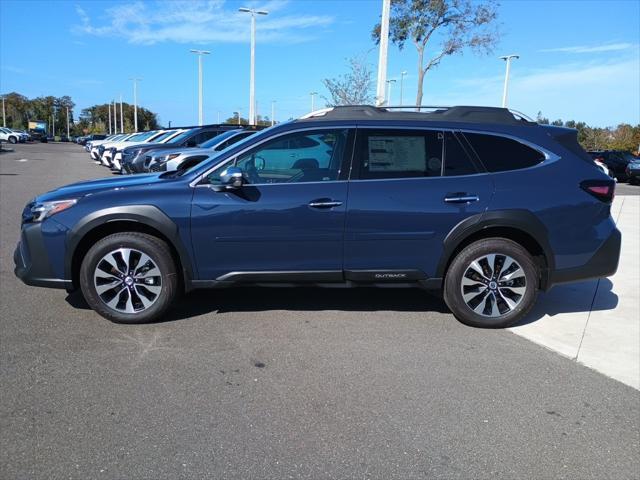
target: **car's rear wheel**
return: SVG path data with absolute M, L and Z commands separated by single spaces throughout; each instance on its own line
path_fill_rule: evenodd
M 82 262 L 80 272 L 80 284 L 84 297 L 91 308 L 104 317 L 117 323 L 145 323 L 161 318 L 175 297 L 178 285 L 175 265 L 169 248 L 165 242 L 150 235 L 134 232 L 127 232 L 109 235 L 99 241 L 89 249 Z
M 520 245 L 510 240 L 499 238 L 488 238 L 474 242 L 462 250 L 453 260 L 446 275 L 444 297 L 447 304 L 458 320 L 470 326 L 490 328 L 503 328 L 512 325 L 524 317 L 535 303 L 538 287 L 538 272 L 531 255 Z
M 12 144 L 16 144 L 18 141 L 16 137 L 14 136 L 10 136 L 9 138 L 9 142 Z

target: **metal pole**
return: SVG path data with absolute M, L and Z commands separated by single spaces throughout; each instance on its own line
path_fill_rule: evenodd
M 135 78 L 130 78 L 133 82 L 134 111 L 134 131 L 136 132 L 138 131 L 137 112 L 137 82 L 141 80 L 142 79 L 138 78 L 134 77 Z
M 388 86 L 387 89 L 387 105 L 391 105 L 391 90 L 392 84 L 396 82 L 396 80 L 394 79 L 390 79 L 386 81 Z
M 121 133 L 124 133 L 124 126 L 123 111 L 123 107 L 122 94 L 120 94 L 120 127 Z
M 383 0 L 382 11 L 380 37 L 380 42 L 379 59 L 377 81 L 376 106 L 380 106 L 385 104 L 385 88 L 387 69 L 388 40 L 389 32 L 390 0 Z
M 255 45 L 256 25 L 255 14 L 253 11 L 251 14 L 251 43 L 250 66 L 250 97 L 249 120 L 249 125 L 256 125 L 255 110 Z
M 55 116 L 56 112 L 55 110 L 55 106 L 53 107 L 52 124 L 52 135 L 55 142 Z
M 202 126 L 203 124 L 203 87 L 202 64 L 202 55 L 198 55 L 198 70 L 199 92 L 198 96 L 199 100 L 199 113 L 198 111 L 199 125 Z
M 511 60 L 520 58 L 518 55 L 512 55 L 514 54 L 500 57 L 502 59 L 506 61 L 506 68 L 504 86 L 503 92 L 502 107 L 505 108 L 507 107 L 508 91 L 508 86 Z
M 2 99 L 2 109 L 3 123 L 3 127 L 7 128 L 6 127 L 6 123 L 5 104 L 5 97 L 3 94 Z
M 69 114 L 69 109 L 67 105 L 66 110 L 67 128 L 67 138 L 69 141 L 70 133 Z
M 255 53 L 256 31 L 256 15 L 267 15 L 268 11 L 264 11 L 247 8 L 240 8 L 238 11 L 251 14 L 251 47 L 250 70 L 250 79 L 249 120 L 249 125 L 255 125 L 256 123 L 255 85 Z
M 117 106 L 115 100 L 113 100 L 113 106 L 114 118 L 113 116 L 114 124 L 114 133 L 116 134 L 118 133 L 117 122 Z
M 111 107 L 111 103 L 109 103 L 108 106 L 108 110 L 109 114 L 108 117 L 109 131 L 109 135 L 113 134 L 112 133 L 112 124 Z
M 401 72 L 400 85 L 400 106 L 403 106 L 403 81 L 404 77 L 407 73 L 407 71 L 403 71 Z
M 314 102 L 315 95 L 317 95 L 317 92 L 310 92 L 311 100 L 311 112 L 315 111 L 315 107 Z

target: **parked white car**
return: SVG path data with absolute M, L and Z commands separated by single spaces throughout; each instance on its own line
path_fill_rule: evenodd
M 24 140 L 20 133 L 14 131 L 8 128 L 0 127 L 0 141 L 15 144 L 22 140 L 24 143 Z
M 115 152 L 133 143 L 147 143 L 152 142 L 157 138 L 161 137 L 167 130 L 153 130 L 155 131 L 142 132 L 123 140 L 112 142 L 108 145 L 104 145 L 105 147 L 101 156 L 101 161 L 103 165 L 110 167 L 113 165 L 113 157 L 115 156 Z
M 147 141 L 139 144 L 129 144 L 116 150 L 111 162 L 111 168 L 117 172 L 124 173 L 122 167 L 122 161 L 124 149 L 134 148 L 138 146 L 146 146 L 151 143 L 155 143 L 162 144 L 167 143 L 185 131 L 184 129 L 177 129 L 173 130 L 167 130 L 161 135 L 154 136 Z

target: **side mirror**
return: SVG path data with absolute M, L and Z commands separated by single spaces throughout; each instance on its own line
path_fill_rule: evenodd
M 230 166 L 225 169 L 220 175 L 221 183 L 227 189 L 237 189 L 241 188 L 244 182 L 243 173 L 241 169 L 234 166 Z

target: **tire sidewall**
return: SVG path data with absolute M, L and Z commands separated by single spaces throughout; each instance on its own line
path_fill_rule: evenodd
M 444 295 L 445 301 L 458 320 L 470 326 L 486 328 L 504 328 L 512 325 L 523 318 L 530 310 L 534 304 L 537 296 L 539 276 L 537 268 L 528 252 L 518 244 L 510 240 L 498 238 L 490 238 L 477 241 L 464 248 L 453 260 L 445 277 L 445 290 Z M 482 316 L 474 312 L 466 305 L 460 288 L 462 277 L 473 260 L 487 254 L 499 254 L 508 255 L 518 262 L 524 271 L 527 287 L 524 296 L 515 309 L 507 315 L 496 318 Z
M 158 319 L 167 310 L 176 294 L 177 286 L 176 268 L 169 250 L 165 243 L 149 235 L 137 233 L 122 233 L 108 236 L 97 242 L 87 253 L 82 262 L 80 272 L 80 286 L 85 299 L 91 308 L 103 317 L 118 323 L 129 323 L 133 324 L 150 322 Z M 108 253 L 119 248 L 132 248 L 140 251 L 149 256 L 161 272 L 162 284 L 162 289 L 156 301 L 148 308 L 142 312 L 131 314 L 116 311 L 105 304 L 96 292 L 94 284 L 94 273 L 99 261 Z

